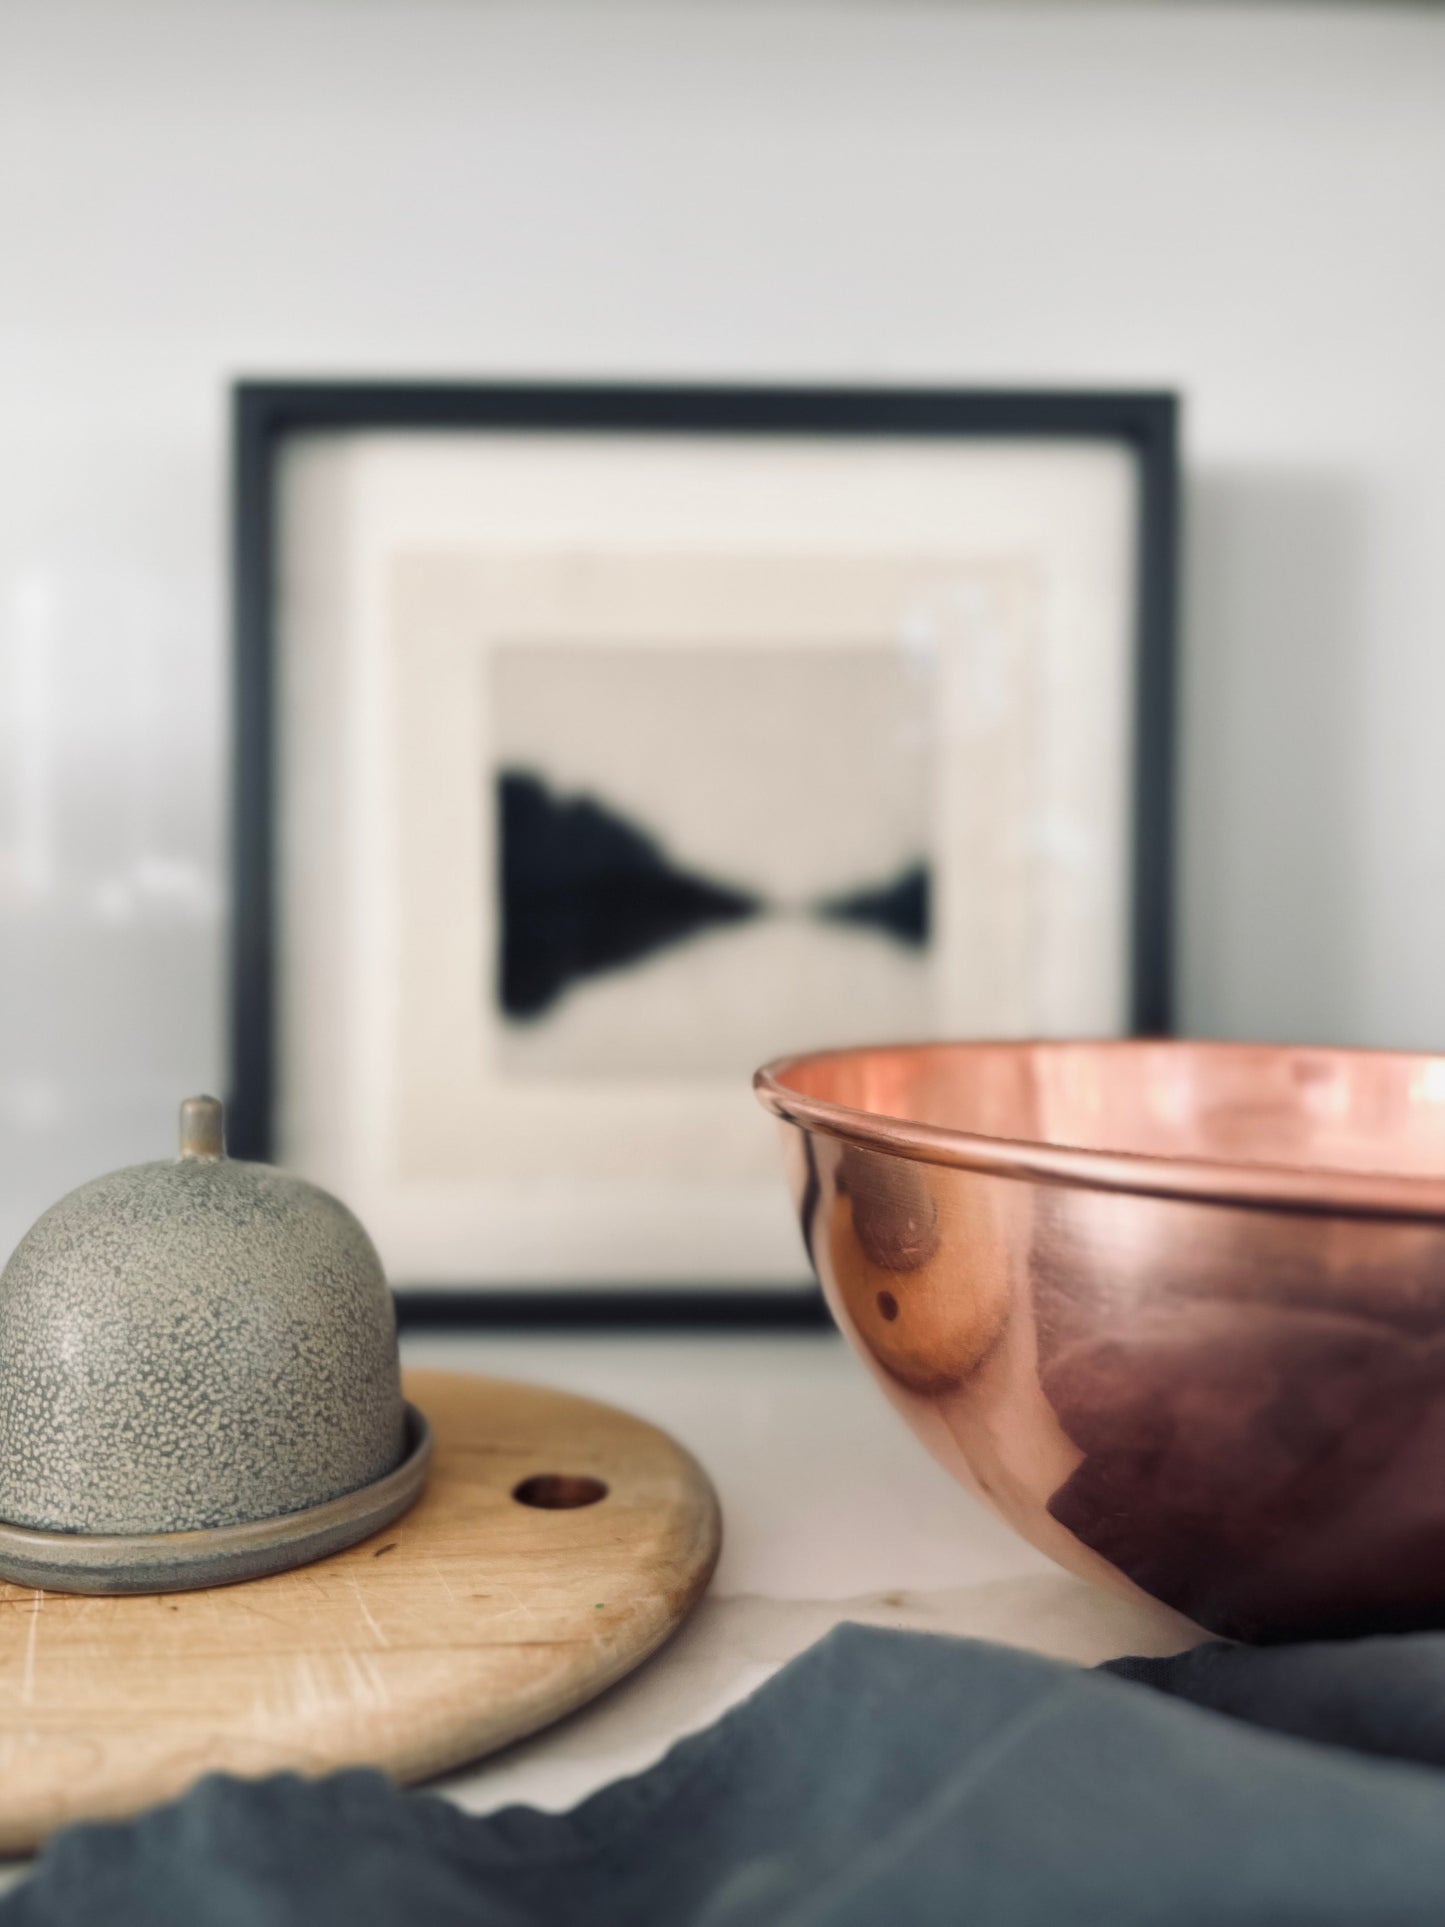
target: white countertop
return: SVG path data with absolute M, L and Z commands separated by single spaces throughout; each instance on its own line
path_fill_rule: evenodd
M 682 1632 L 636 1674 L 565 1722 L 445 1782 L 440 1791 L 477 1813 L 517 1801 L 557 1809 L 654 1762 L 676 1738 L 706 1725 L 839 1621 L 851 1620 L 992 1638 L 1087 1664 L 1123 1653 L 1178 1651 L 1199 1635 L 1169 1613 L 1108 1594 L 1061 1572 L 986 1512 L 929 1459 L 838 1338 L 831 1335 L 554 1335 L 411 1335 L 403 1346 L 406 1363 L 542 1382 L 626 1407 L 672 1432 L 707 1468 L 721 1497 L 725 1542 L 712 1588 Z

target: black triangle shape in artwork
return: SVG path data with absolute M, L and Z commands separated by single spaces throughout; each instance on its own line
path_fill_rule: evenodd
M 590 795 L 556 797 L 542 778 L 528 770 L 506 769 L 498 774 L 501 892 L 500 1001 L 508 1017 L 522 1021 L 544 1015 L 577 981 L 624 967 L 713 925 L 733 923 L 758 915 L 766 906 L 756 894 L 699 877 L 673 864 L 658 841 Z
M 816 906 L 816 914 L 825 920 L 873 927 L 909 946 L 922 947 L 930 940 L 931 874 L 927 863 L 918 862 L 887 883 L 826 898 Z

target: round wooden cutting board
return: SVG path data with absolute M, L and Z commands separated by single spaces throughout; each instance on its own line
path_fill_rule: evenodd
M 178 1794 L 213 1769 L 253 1776 L 290 1768 L 310 1775 L 366 1763 L 413 1782 L 477 1758 L 576 1709 L 638 1665 L 679 1625 L 705 1588 L 717 1558 L 721 1528 L 715 1494 L 696 1461 L 659 1430 L 607 1406 L 530 1386 L 450 1374 L 408 1373 L 405 1391 L 432 1423 L 436 1449 L 426 1490 L 412 1512 L 362 1544 L 301 1570 L 200 1593 L 86 1598 L 0 1583 L 0 1854 L 30 1851 L 52 1830 L 79 1819 L 123 1816 Z

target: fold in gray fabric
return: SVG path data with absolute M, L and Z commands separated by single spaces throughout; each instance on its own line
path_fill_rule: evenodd
M 1445 1635 L 1411 1634 L 1335 1643 L 1263 1648 L 1211 1644 L 1165 1659 L 1124 1658 L 1100 1669 L 1265 1728 L 1379 1756 L 1406 1759 L 1445 1768 Z
M 1445 1773 L 1419 1762 L 1443 1757 L 1445 1642 L 1430 1638 L 1254 1652 L 1214 1649 L 1168 1662 L 1126 1661 L 1097 1674 L 970 1641 L 842 1627 L 708 1731 L 683 1741 L 655 1768 L 557 1816 L 517 1807 L 481 1820 L 360 1771 L 313 1783 L 285 1776 L 254 1784 L 216 1777 L 133 1823 L 72 1828 L 49 1844 L 32 1879 L 0 1906 L 0 1927 L 105 1922 L 107 1927 L 286 1927 L 334 1922 L 354 1927 L 612 1927 L 876 1927 L 960 1921 L 970 1927 L 1270 1923 L 1438 1926 L 1445 1912 Z

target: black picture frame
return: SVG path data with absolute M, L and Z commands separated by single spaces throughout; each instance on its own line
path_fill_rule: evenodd
M 277 454 L 286 436 L 316 431 L 448 430 L 562 433 L 1084 440 L 1123 444 L 1138 464 L 1130 1016 L 1135 1034 L 1168 1034 L 1172 1025 L 1173 868 L 1180 406 L 1171 392 L 594 383 L 243 379 L 232 390 L 232 714 L 228 1137 L 234 1155 L 263 1160 L 273 1155 L 276 1076 L 276 670 Z M 648 1289 L 409 1290 L 398 1299 L 403 1325 L 817 1327 L 828 1322 L 816 1289 Z

